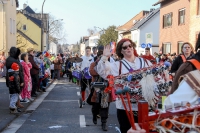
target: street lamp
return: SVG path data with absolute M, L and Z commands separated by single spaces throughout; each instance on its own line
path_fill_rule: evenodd
M 41 51 L 43 51 L 43 31 L 44 33 L 43 28 L 43 10 L 44 4 L 46 0 L 44 0 L 42 6 L 41 20 Z

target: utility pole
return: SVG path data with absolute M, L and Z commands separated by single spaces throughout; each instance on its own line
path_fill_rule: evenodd
M 43 26 L 43 7 L 46 0 L 44 0 L 42 5 L 42 9 L 41 20 L 41 51 L 43 51 L 43 31 L 44 33 Z

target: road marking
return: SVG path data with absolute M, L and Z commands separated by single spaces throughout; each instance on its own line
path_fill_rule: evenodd
M 86 127 L 85 116 L 84 115 L 80 115 L 79 117 L 80 123 L 80 127 Z
M 23 125 L 26 120 L 30 115 L 31 114 L 24 114 L 22 115 L 21 115 L 10 124 L 2 133 L 13 133 L 17 132 L 18 129 Z
M 45 98 L 55 86 L 58 82 L 57 80 L 55 81 L 54 82 L 54 83 L 49 86 L 45 93 L 44 93 L 38 97 L 37 96 L 37 100 L 36 98 L 33 103 L 25 110 L 27 111 L 32 110 L 36 110 L 38 107 L 42 102 Z
M 21 127 L 31 114 L 32 113 L 26 113 L 28 114 L 23 114 L 16 118 L 9 126 L 4 129 L 2 133 L 13 133 L 17 132 L 17 130 Z M 59 81 L 54 81 L 54 83 L 53 83 L 47 88 L 46 93 L 41 94 L 38 98 L 37 96 L 37 100 L 36 98 L 30 106 L 29 104 L 29 106 L 26 110 L 26 112 L 34 110 L 36 110 L 39 105 L 41 104 L 44 99 L 55 86 L 58 82 Z
M 79 87 L 76 87 L 76 89 L 79 89 Z
M 80 96 L 80 92 L 77 92 L 77 95 Z
M 79 100 L 45 100 L 42 102 L 77 102 Z

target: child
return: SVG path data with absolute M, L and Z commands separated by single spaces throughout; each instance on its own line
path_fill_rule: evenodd
M 8 76 L 9 78 L 8 83 L 10 98 L 10 104 L 9 109 L 10 107 L 10 113 L 15 114 L 21 112 L 19 111 L 18 110 L 16 104 L 18 100 L 20 91 L 20 85 L 19 70 L 19 65 L 16 63 L 12 63 L 11 67 L 12 68 L 8 70 Z
M 32 64 L 30 63 L 28 59 L 28 55 L 27 53 L 23 53 L 21 56 L 21 64 L 23 68 L 23 72 L 25 84 L 22 90 L 21 94 L 21 98 L 22 98 L 21 102 L 26 102 L 26 103 L 30 101 L 31 101 L 35 100 L 31 98 L 32 82 L 30 72 L 31 67 L 32 69 Z

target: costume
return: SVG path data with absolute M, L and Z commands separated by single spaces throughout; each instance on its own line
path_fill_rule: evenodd
M 186 62 L 182 64 L 177 71 L 175 76 L 173 80 L 172 87 L 170 93 L 171 94 L 177 89 L 179 84 L 179 80 L 180 76 L 181 76 L 191 71 L 196 70 L 196 69 L 190 62 Z M 200 63 L 200 51 L 199 51 L 191 57 L 191 59 L 195 59 L 199 61 Z
M 183 63 L 184 63 L 182 58 L 180 54 L 177 58 L 176 56 L 176 59 L 173 61 L 170 72 L 173 73 L 175 73 Z M 191 55 L 187 58 L 185 59 L 187 60 L 191 59 L 192 55 Z M 183 54 L 183 56 L 184 56 L 184 55 Z
M 27 63 L 23 61 L 21 63 L 23 67 L 24 83 L 25 81 L 24 86 L 24 88 L 22 90 L 21 94 L 20 94 L 22 98 L 22 99 L 29 98 L 27 99 L 31 98 L 32 83 L 31 79 L 30 70 L 32 67 L 31 63 Z
M 80 69 L 84 75 L 85 72 L 83 71 L 86 69 L 90 70 L 89 69 L 90 65 L 93 61 L 94 63 L 94 59 L 91 55 L 89 56 L 84 56 L 80 57 L 84 60 L 78 65 L 80 65 Z M 85 99 L 85 92 L 87 85 L 87 78 L 86 80 L 83 74 L 80 84 L 81 82 L 81 92 L 83 102 Z M 88 82 L 90 86 L 91 80 L 92 79 L 88 79 L 89 82 Z
M 120 61 L 117 61 L 113 63 L 108 62 L 108 58 L 104 56 L 103 56 L 99 62 L 98 62 L 97 66 L 98 74 L 105 79 L 107 79 L 107 76 L 110 75 L 117 76 L 121 74 L 119 73 L 124 74 L 130 72 L 134 70 L 135 70 L 146 67 L 150 66 L 153 64 L 149 61 L 145 62 L 146 61 L 142 58 L 135 57 L 135 58 L 134 62 L 130 62 L 124 58 L 122 59 L 121 72 L 119 72 L 120 68 Z M 118 121 L 120 125 L 120 129 L 122 133 L 126 133 L 130 128 L 131 126 L 126 115 L 125 110 L 123 106 L 122 102 L 120 99 L 116 99 L 116 105 L 117 111 Z M 137 113 L 138 109 L 136 104 L 132 104 L 132 110 Z M 135 122 L 137 122 L 137 117 L 135 114 Z
M 174 103 L 179 104 L 180 104 L 185 101 L 191 103 L 189 104 L 194 104 L 198 103 L 198 99 L 200 95 L 200 80 L 199 75 L 200 77 L 200 71 L 198 70 L 194 70 L 182 76 L 182 80 L 179 85 L 175 92 L 174 93 L 168 96 L 166 100 L 164 101 L 164 105 L 174 105 Z

